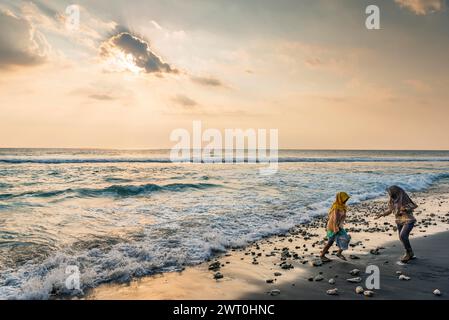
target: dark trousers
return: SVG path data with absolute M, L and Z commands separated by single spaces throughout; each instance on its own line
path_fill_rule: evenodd
M 410 232 L 411 232 L 415 224 L 415 221 L 414 221 L 402 224 L 397 224 L 398 232 L 400 240 L 407 251 L 411 251 L 412 249 L 409 239 Z

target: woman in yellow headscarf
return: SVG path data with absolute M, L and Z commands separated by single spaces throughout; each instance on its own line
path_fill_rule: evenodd
M 325 256 L 328 252 L 328 251 L 338 237 L 342 236 L 342 239 L 349 241 L 349 235 L 347 235 L 346 231 L 343 227 L 344 222 L 346 218 L 347 208 L 346 204 L 350 197 L 346 192 L 340 192 L 336 194 L 336 199 L 329 211 L 327 224 L 326 228 L 328 241 L 326 245 L 323 249 L 320 256 L 323 262 L 328 262 L 331 260 Z M 339 245 L 339 249 L 336 255 L 341 259 L 346 260 L 342 253 L 343 250 L 347 248 L 347 242 L 345 247 L 340 245 L 339 241 L 337 241 L 337 245 Z

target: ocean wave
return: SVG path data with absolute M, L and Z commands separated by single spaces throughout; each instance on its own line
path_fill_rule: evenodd
M 173 192 L 182 191 L 188 189 L 205 189 L 215 187 L 221 187 L 221 185 L 209 183 L 175 183 L 163 185 L 152 184 L 134 185 L 113 185 L 101 188 L 69 188 L 61 190 L 45 191 L 31 191 L 14 194 L 10 193 L 0 194 L 0 200 L 6 200 L 23 197 L 48 198 L 63 195 L 68 195 L 77 197 L 97 197 L 106 196 L 125 197 L 136 196 L 161 191 L 169 191 Z

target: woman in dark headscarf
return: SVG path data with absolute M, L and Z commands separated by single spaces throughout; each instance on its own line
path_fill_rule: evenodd
M 409 235 L 415 224 L 416 220 L 413 215 L 413 211 L 418 207 L 410 198 L 406 192 L 401 188 L 397 186 L 392 186 L 387 189 L 387 191 L 390 197 L 388 210 L 384 213 L 377 216 L 377 218 L 389 215 L 394 213 L 400 239 L 406 251 L 405 255 L 401 258 L 401 262 L 406 263 L 410 260 L 414 258 L 414 254 L 409 240 Z

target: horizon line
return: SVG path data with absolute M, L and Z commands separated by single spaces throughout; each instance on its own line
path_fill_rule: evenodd
M 90 147 L 0 147 L 0 150 L 18 150 L 22 149 L 37 150 L 87 150 L 110 151 L 156 151 L 169 150 L 172 148 L 112 148 Z M 417 151 L 444 152 L 449 151 L 449 147 L 448 149 L 387 149 L 365 148 L 336 148 L 332 149 L 328 148 L 279 148 L 278 151 Z M 255 150 L 246 148 L 244 149 L 222 149 L 223 151 L 230 150 Z M 193 148 L 189 148 L 189 150 L 196 150 Z

